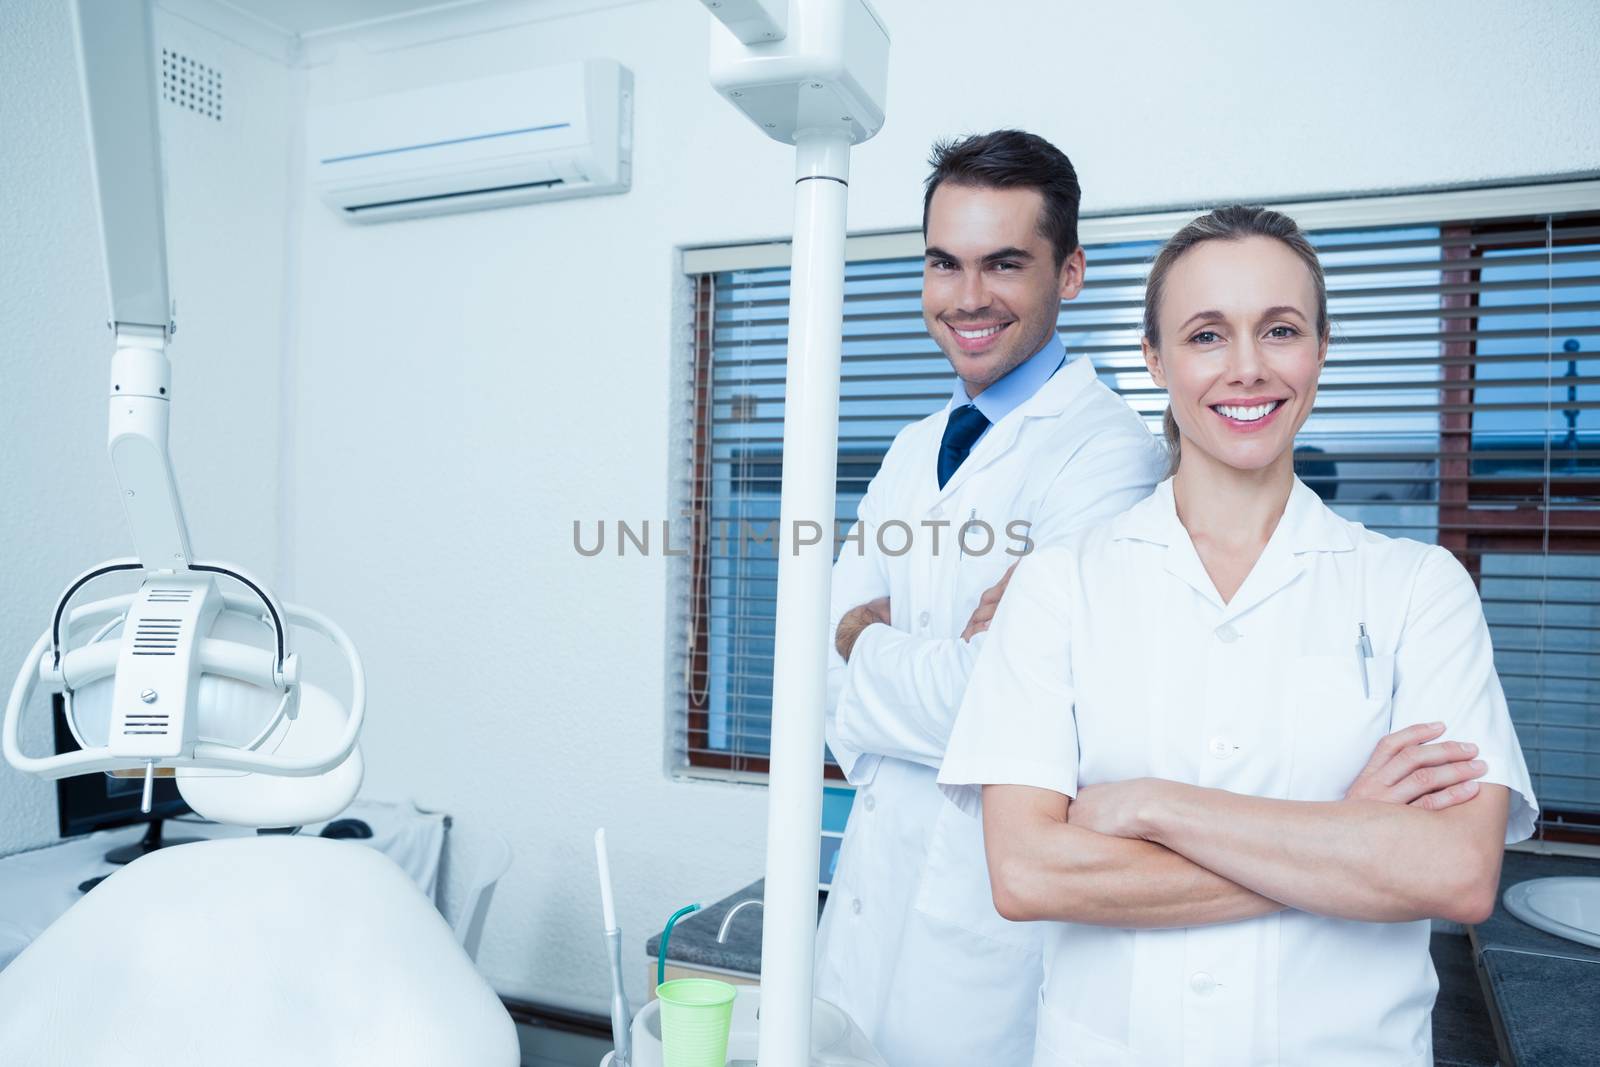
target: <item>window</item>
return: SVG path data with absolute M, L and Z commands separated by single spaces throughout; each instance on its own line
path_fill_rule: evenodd
M 1334 335 L 1316 406 L 1296 446 L 1299 475 L 1337 511 L 1378 530 L 1448 546 L 1479 581 L 1502 680 L 1546 814 L 1545 833 L 1553 838 L 1600 831 L 1600 183 L 1581 183 L 1285 206 L 1311 233 L 1327 272 Z M 696 302 L 695 398 L 690 503 L 696 515 L 675 763 L 683 773 L 762 777 L 768 753 L 776 557 L 770 535 L 778 514 L 787 297 L 786 245 L 688 251 Z M 954 379 L 920 320 L 920 234 L 852 238 L 846 284 L 837 509 L 841 537 L 896 431 L 944 404 Z M 1091 355 L 1101 376 L 1158 431 L 1164 399 L 1144 369 L 1138 346 L 1144 275 L 1161 241 L 1191 216 L 1175 214 L 1084 220 L 1089 280 L 1080 298 L 1063 305 L 1058 327 L 1068 348 Z

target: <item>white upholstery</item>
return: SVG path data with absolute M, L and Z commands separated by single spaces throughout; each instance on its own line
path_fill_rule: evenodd
M 399 868 L 380 853 L 349 841 L 273 836 L 208 841 L 165 849 L 140 858 L 92 890 L 0 972 L 0 1064 L 58 1065 L 107 1064 L 194 1067 L 296 1064 L 300 1067 L 373 1064 L 395 1067 L 512 1067 L 521 1060 L 514 1026 L 498 998 L 471 963 L 442 917 Z

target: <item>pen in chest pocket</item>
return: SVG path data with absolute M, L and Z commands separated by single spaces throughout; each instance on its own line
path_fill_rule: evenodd
M 1363 688 L 1363 697 L 1371 697 L 1367 665 L 1367 661 L 1373 657 L 1372 644 L 1364 622 L 1358 624 L 1358 635 L 1356 643 L 1356 650 Z
M 1355 645 L 1355 649 L 1362 682 L 1364 699 L 1371 696 L 1367 661 L 1373 658 L 1373 648 L 1364 619 L 1366 615 L 1367 602 L 1362 550 L 1357 545 L 1354 559 L 1356 592 L 1358 599 L 1358 633 Z
M 970 511 L 968 520 L 960 527 L 956 530 L 956 538 L 958 545 L 958 559 L 964 559 L 966 554 L 964 544 L 964 533 L 968 526 L 975 522 L 976 518 L 976 509 L 974 506 Z

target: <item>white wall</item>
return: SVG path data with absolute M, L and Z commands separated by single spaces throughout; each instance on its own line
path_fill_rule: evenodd
M 661 519 L 675 514 L 682 476 L 668 448 L 684 431 L 684 289 L 674 281 L 675 246 L 782 236 L 790 227 L 791 150 L 765 141 L 705 86 L 706 15 L 685 0 L 656 0 L 560 18 L 530 0 L 524 26 L 371 52 L 355 44 L 310 73 L 312 103 L 588 56 L 614 56 L 636 74 L 635 186 L 628 195 L 358 228 L 311 204 L 301 232 L 300 320 L 292 346 L 288 558 L 295 594 L 341 618 L 365 652 L 372 703 L 365 747 L 372 793 L 414 796 L 508 835 L 518 859 L 497 894 L 481 959 L 503 994 L 599 1008 L 607 991 L 590 838 L 595 826 L 608 826 L 633 999 L 644 995 L 642 939 L 682 902 L 721 896 L 761 874 L 765 794 L 756 788 L 670 782 L 662 771 L 666 708 L 679 653 L 667 640 L 669 574 L 661 558 L 578 557 L 569 542 L 572 519 Z M 854 161 L 850 226 L 857 231 L 916 226 L 926 154 L 933 138 L 1010 124 L 1051 137 L 1079 166 L 1088 211 L 1439 186 L 1598 171 L 1600 8 L 1586 2 L 1299 5 L 1291 22 L 1282 3 L 1068 5 L 1052 1 L 874 0 L 895 35 L 888 127 Z
M 0 684 L 5 692 L 65 585 L 91 564 L 132 551 L 105 448 L 110 349 L 106 290 L 68 5 L 64 0 L 15 0 L 0 5 L 0 324 L 0 502 Z M 175 399 L 171 444 L 195 550 L 201 557 L 229 559 L 272 579 L 278 570 L 282 350 L 291 133 L 298 128 L 300 74 L 163 11 L 156 22 L 158 42 L 224 71 L 224 119 L 219 123 L 164 104 L 172 291 L 178 302 L 179 331 L 171 348 Z M 0 854 L 48 843 L 56 837 L 54 786 L 0 765 Z M 48 716 L 39 713 L 23 744 L 34 753 L 50 751 Z

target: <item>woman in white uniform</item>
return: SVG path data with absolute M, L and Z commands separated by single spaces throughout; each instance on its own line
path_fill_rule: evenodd
M 1017 567 L 967 691 L 938 780 L 954 800 L 982 816 L 995 905 L 1010 920 L 1050 920 L 1035 1065 L 1431 1065 L 1431 1012 L 1437 985 L 1429 954 L 1430 917 L 1479 922 L 1494 908 L 1503 844 L 1529 837 L 1538 811 L 1504 698 L 1475 586 L 1444 548 L 1379 535 L 1333 514 L 1293 473 L 1293 439 L 1311 410 L 1329 339 L 1324 279 L 1313 249 L 1291 219 L 1261 208 L 1222 208 L 1172 238 L 1154 263 L 1147 289 L 1144 354 L 1156 382 L 1169 391 L 1168 434 L 1178 446 L 1175 472 L 1151 497 L 1109 522 L 1028 557 Z M 1446 810 L 1345 797 L 1384 734 L 1410 727 L 1477 745 L 1479 778 L 1453 786 Z

